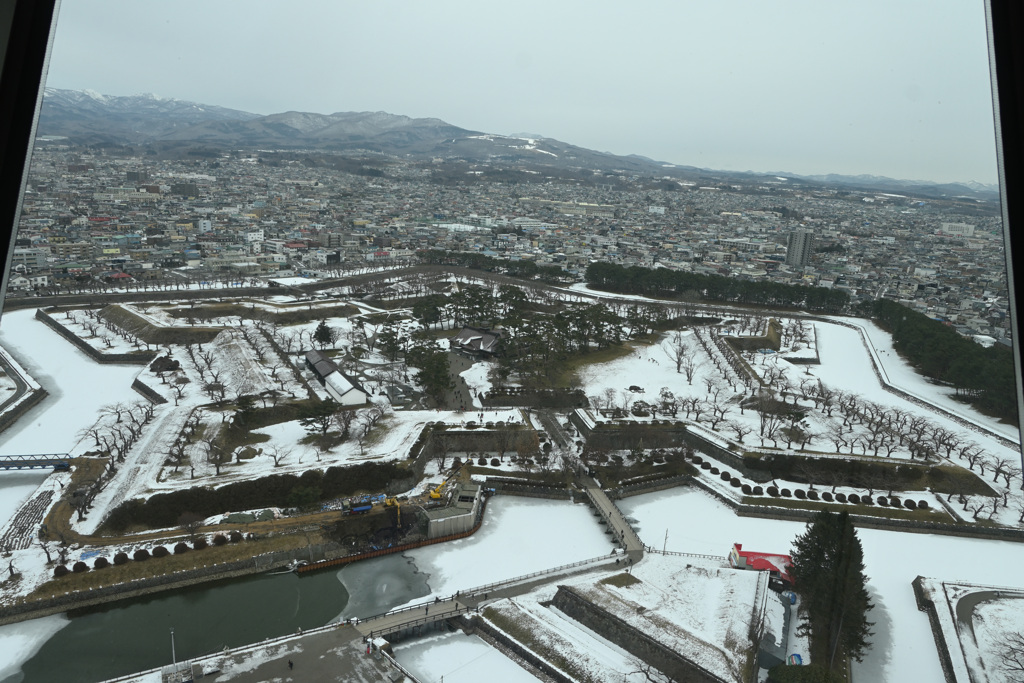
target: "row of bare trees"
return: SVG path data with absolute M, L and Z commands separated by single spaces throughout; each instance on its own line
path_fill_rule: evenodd
M 146 401 L 130 403 L 119 402 L 103 406 L 100 410 L 100 416 L 113 418 L 114 422 L 100 420 L 80 432 L 79 436 L 93 438 L 95 447 L 111 457 L 109 469 L 116 470 L 115 462 L 124 462 L 125 456 L 141 435 L 144 427 L 151 422 L 155 414 L 155 407 Z

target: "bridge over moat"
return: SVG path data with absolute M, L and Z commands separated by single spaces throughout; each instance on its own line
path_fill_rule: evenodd
M 62 471 L 70 469 L 70 462 L 68 454 L 18 455 L 6 455 L 0 456 L 0 469 L 6 470 L 19 469 L 52 469 Z

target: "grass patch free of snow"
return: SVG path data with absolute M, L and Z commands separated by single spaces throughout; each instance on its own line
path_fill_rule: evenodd
M 634 345 L 630 343 L 623 343 L 619 345 L 614 345 L 584 354 L 571 357 L 560 364 L 561 370 L 557 376 L 553 378 L 551 383 L 553 387 L 565 388 L 579 385 L 578 371 L 587 366 L 610 362 L 632 354 L 634 350 Z
M 631 574 L 625 573 L 621 573 L 598 581 L 602 584 L 615 586 L 620 588 L 624 588 L 641 582 L 642 581 Z

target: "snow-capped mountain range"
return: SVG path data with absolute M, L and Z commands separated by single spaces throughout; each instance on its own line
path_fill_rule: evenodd
M 790 173 L 728 172 L 673 164 L 637 155 L 624 156 L 591 150 L 534 134 L 500 135 L 462 129 L 435 118 L 414 118 L 382 112 L 341 112 L 329 114 L 290 111 L 267 116 L 216 106 L 146 94 L 110 97 L 91 90 L 45 89 L 38 131 L 40 136 L 62 136 L 77 144 L 201 144 L 211 147 L 315 148 L 338 151 L 365 150 L 408 158 L 445 158 L 522 167 L 533 166 L 610 171 L 704 181 L 730 177 L 782 177 L 792 182 L 838 186 L 867 191 L 915 193 L 938 197 L 972 196 L 989 200 L 998 199 L 998 187 L 976 182 L 943 184 L 926 181 L 897 180 L 873 175 L 846 176 L 837 174 L 804 176 Z

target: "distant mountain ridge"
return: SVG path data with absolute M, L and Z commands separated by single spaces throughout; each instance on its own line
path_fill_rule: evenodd
M 774 175 L 812 181 L 832 185 L 844 185 L 900 189 L 898 188 L 911 189 L 927 186 L 959 188 L 974 192 L 993 193 L 999 193 L 999 186 L 995 184 L 987 184 L 974 181 L 951 183 L 942 183 L 933 181 L 919 180 L 894 179 L 889 177 L 863 174 L 853 176 L 838 174 L 812 175 L 803 175 L 781 172 Z
M 217 106 L 206 105 L 148 94 L 128 96 L 109 96 L 88 90 L 80 91 L 45 88 L 38 129 L 40 134 L 64 136 L 85 142 L 122 141 L 138 142 L 147 139 L 160 137 L 178 129 L 209 121 L 244 121 L 259 118 L 258 115 Z
M 714 182 L 737 176 L 770 179 L 773 175 L 803 184 L 841 186 L 856 190 L 897 193 L 908 192 L 938 197 L 967 196 L 987 200 L 998 199 L 998 187 L 978 183 L 939 183 L 897 180 L 871 175 L 849 176 L 835 174 L 804 176 L 790 173 L 726 172 L 659 161 L 635 154 L 624 156 L 591 150 L 535 134 L 497 135 L 463 129 L 436 118 L 414 118 L 382 112 L 340 112 L 329 114 L 289 111 L 265 116 L 237 110 L 152 95 L 110 96 L 87 90 L 80 91 L 46 88 L 38 128 L 40 136 L 62 136 L 77 144 L 200 144 L 213 147 L 256 147 L 278 149 L 360 150 L 412 159 L 438 158 L 515 167 L 550 167 L 599 171 Z

